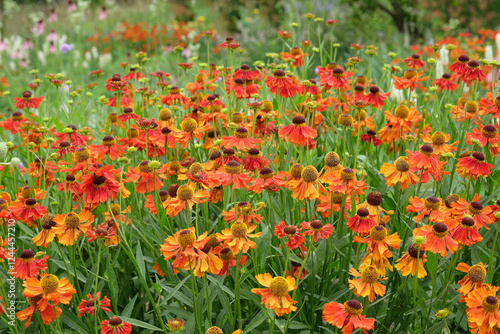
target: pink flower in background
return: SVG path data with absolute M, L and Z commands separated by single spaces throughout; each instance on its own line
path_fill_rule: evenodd
M 49 53 L 56 53 L 57 51 L 57 49 L 53 41 L 51 41 L 50 44 L 49 49 Z
M 51 10 L 51 11 L 49 15 L 48 22 L 56 22 L 58 21 L 58 17 L 56 11 L 55 13 L 55 8 L 54 8 L 52 9 Z
M 106 7 L 103 6 L 100 12 L 99 16 L 99 20 L 105 20 L 107 16 Z
M 44 32 L 45 24 L 43 20 L 39 20 L 35 25 L 32 30 L 32 31 L 35 36 L 39 36 L 43 34 Z
M 76 3 L 75 3 L 71 0 L 69 0 L 68 3 L 68 12 L 72 12 L 77 10 L 77 6 Z
M 28 50 L 33 48 L 34 46 L 32 41 L 28 38 L 26 38 L 25 42 L 23 44 L 23 49 Z
M 3 51 L 5 51 L 7 48 L 6 42 L 5 44 L 3 37 L 1 40 L 0 38 L 0 52 Z
M 47 35 L 46 40 L 50 42 L 56 42 L 58 39 L 58 35 L 53 28 L 50 33 Z

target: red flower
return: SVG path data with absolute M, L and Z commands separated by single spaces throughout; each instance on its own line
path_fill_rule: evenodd
M 81 192 L 80 196 L 84 198 L 85 202 L 89 204 L 98 204 L 115 198 L 120 190 L 120 185 L 113 175 L 121 172 L 118 170 L 113 170 L 114 166 L 110 165 L 102 167 L 99 165 L 94 165 L 88 170 L 92 173 L 83 176 L 81 187 Z
M 348 219 L 347 225 L 352 231 L 361 235 L 365 235 L 369 234 L 370 230 L 373 226 L 378 225 L 374 218 L 374 215 L 370 215 L 368 209 L 364 208 L 360 208 L 354 216 Z
M 374 329 L 375 319 L 369 319 L 365 316 L 361 314 L 363 310 L 361 303 L 354 299 L 346 302 L 344 304 L 332 302 L 325 304 L 323 311 L 323 319 L 327 322 L 338 328 L 342 328 L 342 333 L 347 334 L 351 334 L 356 329 L 361 328 L 366 334 L 366 330 Z
M 124 322 L 121 318 L 117 316 L 113 316 L 108 320 L 103 320 L 101 323 L 102 328 L 101 329 L 101 333 L 104 334 L 110 333 L 111 334 L 130 334 L 132 330 L 132 327 L 130 323 Z
M 287 241 L 286 240 L 286 245 L 289 250 L 300 248 L 304 252 L 306 251 L 306 247 L 304 245 L 305 239 L 302 233 L 299 232 L 303 229 L 297 227 L 293 225 L 285 225 L 285 221 L 281 221 L 280 223 L 275 226 L 275 230 L 274 232 L 277 237 L 281 239 L 281 238 L 286 237 Z
M 344 69 L 340 67 L 336 67 L 330 72 L 326 72 L 321 75 L 319 80 L 321 85 L 325 90 L 329 90 L 332 88 L 344 91 L 349 90 L 351 86 L 350 79 L 353 74 L 352 72 L 345 73 Z
M 418 87 L 423 93 L 427 89 L 419 83 L 428 79 L 428 77 L 421 78 L 423 71 L 418 73 L 414 70 L 409 70 L 404 72 L 404 77 L 400 78 L 393 76 L 394 83 L 394 87 L 399 90 L 404 89 L 409 89 L 413 91 Z
M 385 105 L 385 101 L 390 94 L 390 92 L 383 94 L 377 86 L 373 85 L 370 88 L 370 93 L 368 93 L 365 97 L 366 100 L 375 108 L 380 108 Z
M 238 127 L 234 132 L 234 136 L 223 136 L 222 138 L 221 145 L 225 147 L 235 147 L 239 150 L 254 148 L 256 146 L 260 143 L 260 139 L 249 138 L 249 131 L 244 127 Z
M 268 76 L 265 80 L 266 85 L 268 86 L 271 93 L 285 98 L 293 96 L 299 92 L 299 88 L 294 83 L 292 78 L 286 77 L 284 70 L 276 70 L 273 76 Z
M 279 130 L 279 135 L 283 140 L 287 140 L 296 145 L 300 145 L 304 147 L 307 144 L 312 140 L 317 137 L 317 131 L 306 125 L 306 121 L 304 117 L 300 115 L 293 117 L 291 125 L 284 127 Z
M 485 157 L 483 153 L 479 152 L 473 152 L 471 156 L 468 156 L 458 159 L 457 168 L 457 173 L 463 177 L 473 177 L 475 181 L 481 176 L 484 178 L 490 174 L 493 166 L 485 161 Z
M 436 79 L 434 81 L 435 85 L 439 86 L 439 90 L 454 91 L 459 85 L 455 83 L 455 80 L 457 75 L 455 74 L 451 75 L 447 73 L 443 73 L 442 78 Z
M 416 54 L 415 54 L 410 57 L 405 58 L 404 62 L 408 65 L 407 66 L 413 69 L 419 69 L 423 67 L 426 63 L 425 61 L 421 60 L 420 55 Z
M 452 72 L 459 74 L 457 75 L 462 75 L 467 69 L 467 64 L 469 61 L 469 57 L 466 55 L 461 55 L 456 62 L 451 65 L 450 65 L 448 69 Z
M 35 259 L 35 252 L 29 249 L 25 249 L 21 254 L 20 258 L 15 259 L 15 269 L 10 271 L 11 276 L 24 280 L 30 277 L 35 277 L 39 275 L 41 271 L 45 271 L 47 268 L 47 259 L 50 257 L 47 255 L 41 259 Z
M 377 133 L 376 132 L 372 130 L 368 130 L 366 134 L 362 134 L 360 137 L 362 141 L 367 142 L 374 145 L 374 146 L 378 146 L 382 144 L 382 140 L 376 137 Z
M 90 314 L 95 317 L 95 308 L 97 307 L 101 309 L 106 312 L 111 312 L 110 306 L 111 306 L 110 301 L 105 295 L 102 300 L 100 299 L 101 293 L 97 291 L 97 294 L 93 296 L 91 294 L 87 294 L 87 300 L 83 299 L 80 303 L 78 307 L 79 317 L 83 317 L 84 314 Z
M 43 96 L 39 97 L 32 97 L 32 93 L 29 91 L 25 91 L 23 94 L 22 98 L 15 97 L 14 99 L 15 103 L 15 107 L 19 109 L 23 109 L 32 108 L 37 109 L 43 100 Z
M 485 73 L 481 70 L 479 62 L 475 60 L 470 60 L 467 65 L 467 69 L 464 72 L 460 74 L 462 79 L 468 84 L 466 85 L 470 85 L 472 81 L 477 81 L 479 82 L 485 79 L 486 77 Z
M 326 223 L 328 224 L 324 224 L 319 220 L 314 220 L 310 222 L 303 222 L 302 221 L 301 226 L 304 231 L 303 232 L 304 235 L 314 235 L 314 241 L 318 243 L 318 237 L 322 239 L 328 239 L 328 237 L 332 234 L 333 228 L 332 224 Z

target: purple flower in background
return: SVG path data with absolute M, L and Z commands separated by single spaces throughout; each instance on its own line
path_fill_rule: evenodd
M 72 50 L 72 48 L 69 44 L 65 43 L 63 43 L 59 48 L 60 51 L 64 53 L 66 53 Z

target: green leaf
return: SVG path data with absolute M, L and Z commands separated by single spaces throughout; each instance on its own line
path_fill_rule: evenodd
M 131 325 L 147 329 L 155 331 L 162 331 L 161 329 L 155 326 L 148 323 L 131 318 L 120 316 L 121 319 L 126 322 L 130 323 Z
M 116 305 L 118 304 L 118 286 L 116 276 L 115 274 L 112 266 L 107 266 L 107 270 L 106 277 L 107 275 L 108 284 L 111 294 L 111 299 L 113 304 Z
M 140 271 L 141 275 L 145 278 L 146 276 L 146 272 L 144 258 L 142 251 L 140 240 L 137 245 L 136 254 L 136 261 Z
M 257 327 L 265 321 L 268 317 L 264 311 L 262 309 L 252 320 L 248 325 L 247 324 L 243 330 L 243 334 L 248 333 L 250 333 L 253 329 Z
M 124 317 L 129 317 L 132 313 L 134 307 L 138 296 L 138 294 L 136 294 L 133 299 L 132 299 L 121 313 L 121 316 Z
M 62 323 L 66 324 L 78 332 L 84 334 L 89 333 L 86 326 L 85 325 L 82 321 L 76 314 L 69 310 L 64 310 L 61 316 Z

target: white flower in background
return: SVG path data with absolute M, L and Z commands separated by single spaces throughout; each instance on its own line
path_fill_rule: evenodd
M 109 53 L 105 54 L 102 54 L 99 58 L 99 66 L 100 68 L 104 68 L 110 64 L 112 60 L 112 55 Z
M 494 57 L 493 54 L 493 49 L 491 45 L 487 45 L 486 47 L 485 45 L 485 54 L 484 56 L 485 60 L 490 61 L 492 61 Z
M 38 59 L 43 66 L 45 66 L 47 64 L 46 59 L 45 53 L 42 51 L 38 51 L 37 54 Z
M 444 68 L 443 61 L 441 59 L 437 59 L 439 60 L 436 60 L 436 78 L 441 78 L 444 73 Z
M 397 101 L 400 102 L 404 100 L 404 97 L 402 91 L 395 88 L 394 84 L 392 82 L 390 92 L 392 97 L 396 98 Z
M 440 58 L 441 61 L 444 66 L 449 64 L 449 53 L 450 51 L 444 47 L 439 50 Z
M 498 33 L 495 35 L 495 39 L 496 45 L 497 53 L 500 52 L 500 33 Z
M 8 147 L 6 143 L 4 142 L 0 142 L 0 159 L 4 162 L 8 152 Z
M 94 59 L 98 59 L 99 55 L 99 53 L 96 47 L 94 45 L 91 49 L 91 54 Z

